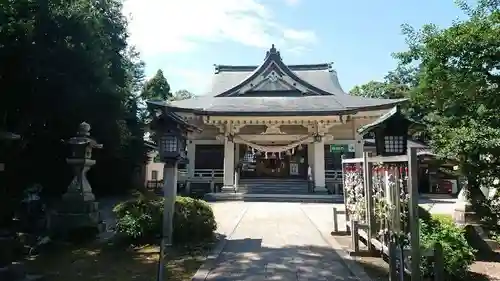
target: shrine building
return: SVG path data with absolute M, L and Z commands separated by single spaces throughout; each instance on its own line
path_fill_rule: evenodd
M 175 101 L 170 103 L 158 102 L 153 104 L 159 108 L 176 111 L 178 115 L 201 128 L 201 132 L 189 135 L 187 147 L 187 157 L 189 162 L 181 172 L 181 176 L 196 181 L 205 178 L 219 178 L 223 191 L 237 191 L 240 180 L 272 179 L 306 181 L 312 177 L 315 187 L 315 192 L 333 192 L 328 185 L 341 182 L 341 157 L 362 157 L 364 141 L 356 132 L 358 128 L 373 121 L 404 100 L 400 99 L 379 99 L 351 96 L 342 89 L 336 72 L 330 63 L 295 65 L 286 65 L 274 44 L 266 54 L 263 62 L 259 65 L 248 66 L 216 65 L 211 88 L 208 94 L 185 100 Z

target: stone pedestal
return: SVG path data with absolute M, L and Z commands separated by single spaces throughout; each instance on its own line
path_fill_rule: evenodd
M 477 224 L 477 219 L 476 214 L 473 210 L 471 201 L 470 197 L 470 193 L 467 186 L 464 186 L 459 193 L 457 200 L 454 206 L 454 210 L 453 217 L 455 223 L 461 226 L 473 225 Z
M 68 164 L 72 165 L 74 170 L 75 176 L 63 197 L 56 211 L 51 218 L 51 227 L 55 233 L 61 236 L 65 236 L 72 235 L 74 231 L 84 229 L 89 232 L 85 235 L 96 235 L 104 230 L 105 228 L 100 215 L 98 206 L 98 202 L 95 201 L 95 197 L 86 176 L 87 171 L 95 164 L 95 161 L 90 159 L 67 159 Z

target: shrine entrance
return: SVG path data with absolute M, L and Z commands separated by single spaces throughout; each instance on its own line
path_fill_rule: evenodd
M 244 155 L 240 161 L 240 172 L 241 178 L 294 178 L 307 179 L 308 164 L 307 161 L 307 145 L 304 145 L 290 151 L 282 152 L 260 152 L 252 149 L 245 146 L 241 146 L 240 155 Z
M 256 160 L 256 177 L 274 177 L 278 178 L 287 177 L 289 174 L 290 164 L 287 158 L 281 159 L 275 157 L 267 159 L 259 155 Z

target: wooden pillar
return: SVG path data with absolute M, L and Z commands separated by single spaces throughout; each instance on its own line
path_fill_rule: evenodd
M 409 217 L 410 235 L 411 239 L 410 243 L 411 249 L 411 281 L 421 281 L 420 268 L 420 243 L 419 236 L 420 232 L 419 230 L 418 197 L 419 197 L 418 190 L 418 166 L 417 149 L 413 147 L 408 150 L 408 188 L 410 197 L 409 200 Z
M 375 222 L 374 209 L 373 194 L 372 171 L 372 163 L 368 161 L 369 152 L 363 152 L 363 169 L 365 192 L 365 198 L 366 218 L 366 222 L 368 226 L 367 237 L 367 243 L 368 251 L 372 251 L 371 239 L 375 231 L 374 226 Z

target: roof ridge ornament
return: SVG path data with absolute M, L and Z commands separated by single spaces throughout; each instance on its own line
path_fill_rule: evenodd
M 334 72 L 336 70 L 333 68 L 334 62 L 329 62 L 328 64 L 327 62 L 328 67 L 328 71 L 330 72 Z
M 281 60 L 280 52 L 275 48 L 275 44 L 272 44 L 271 48 L 266 53 L 266 59 L 267 59 L 272 55 L 274 55 Z

